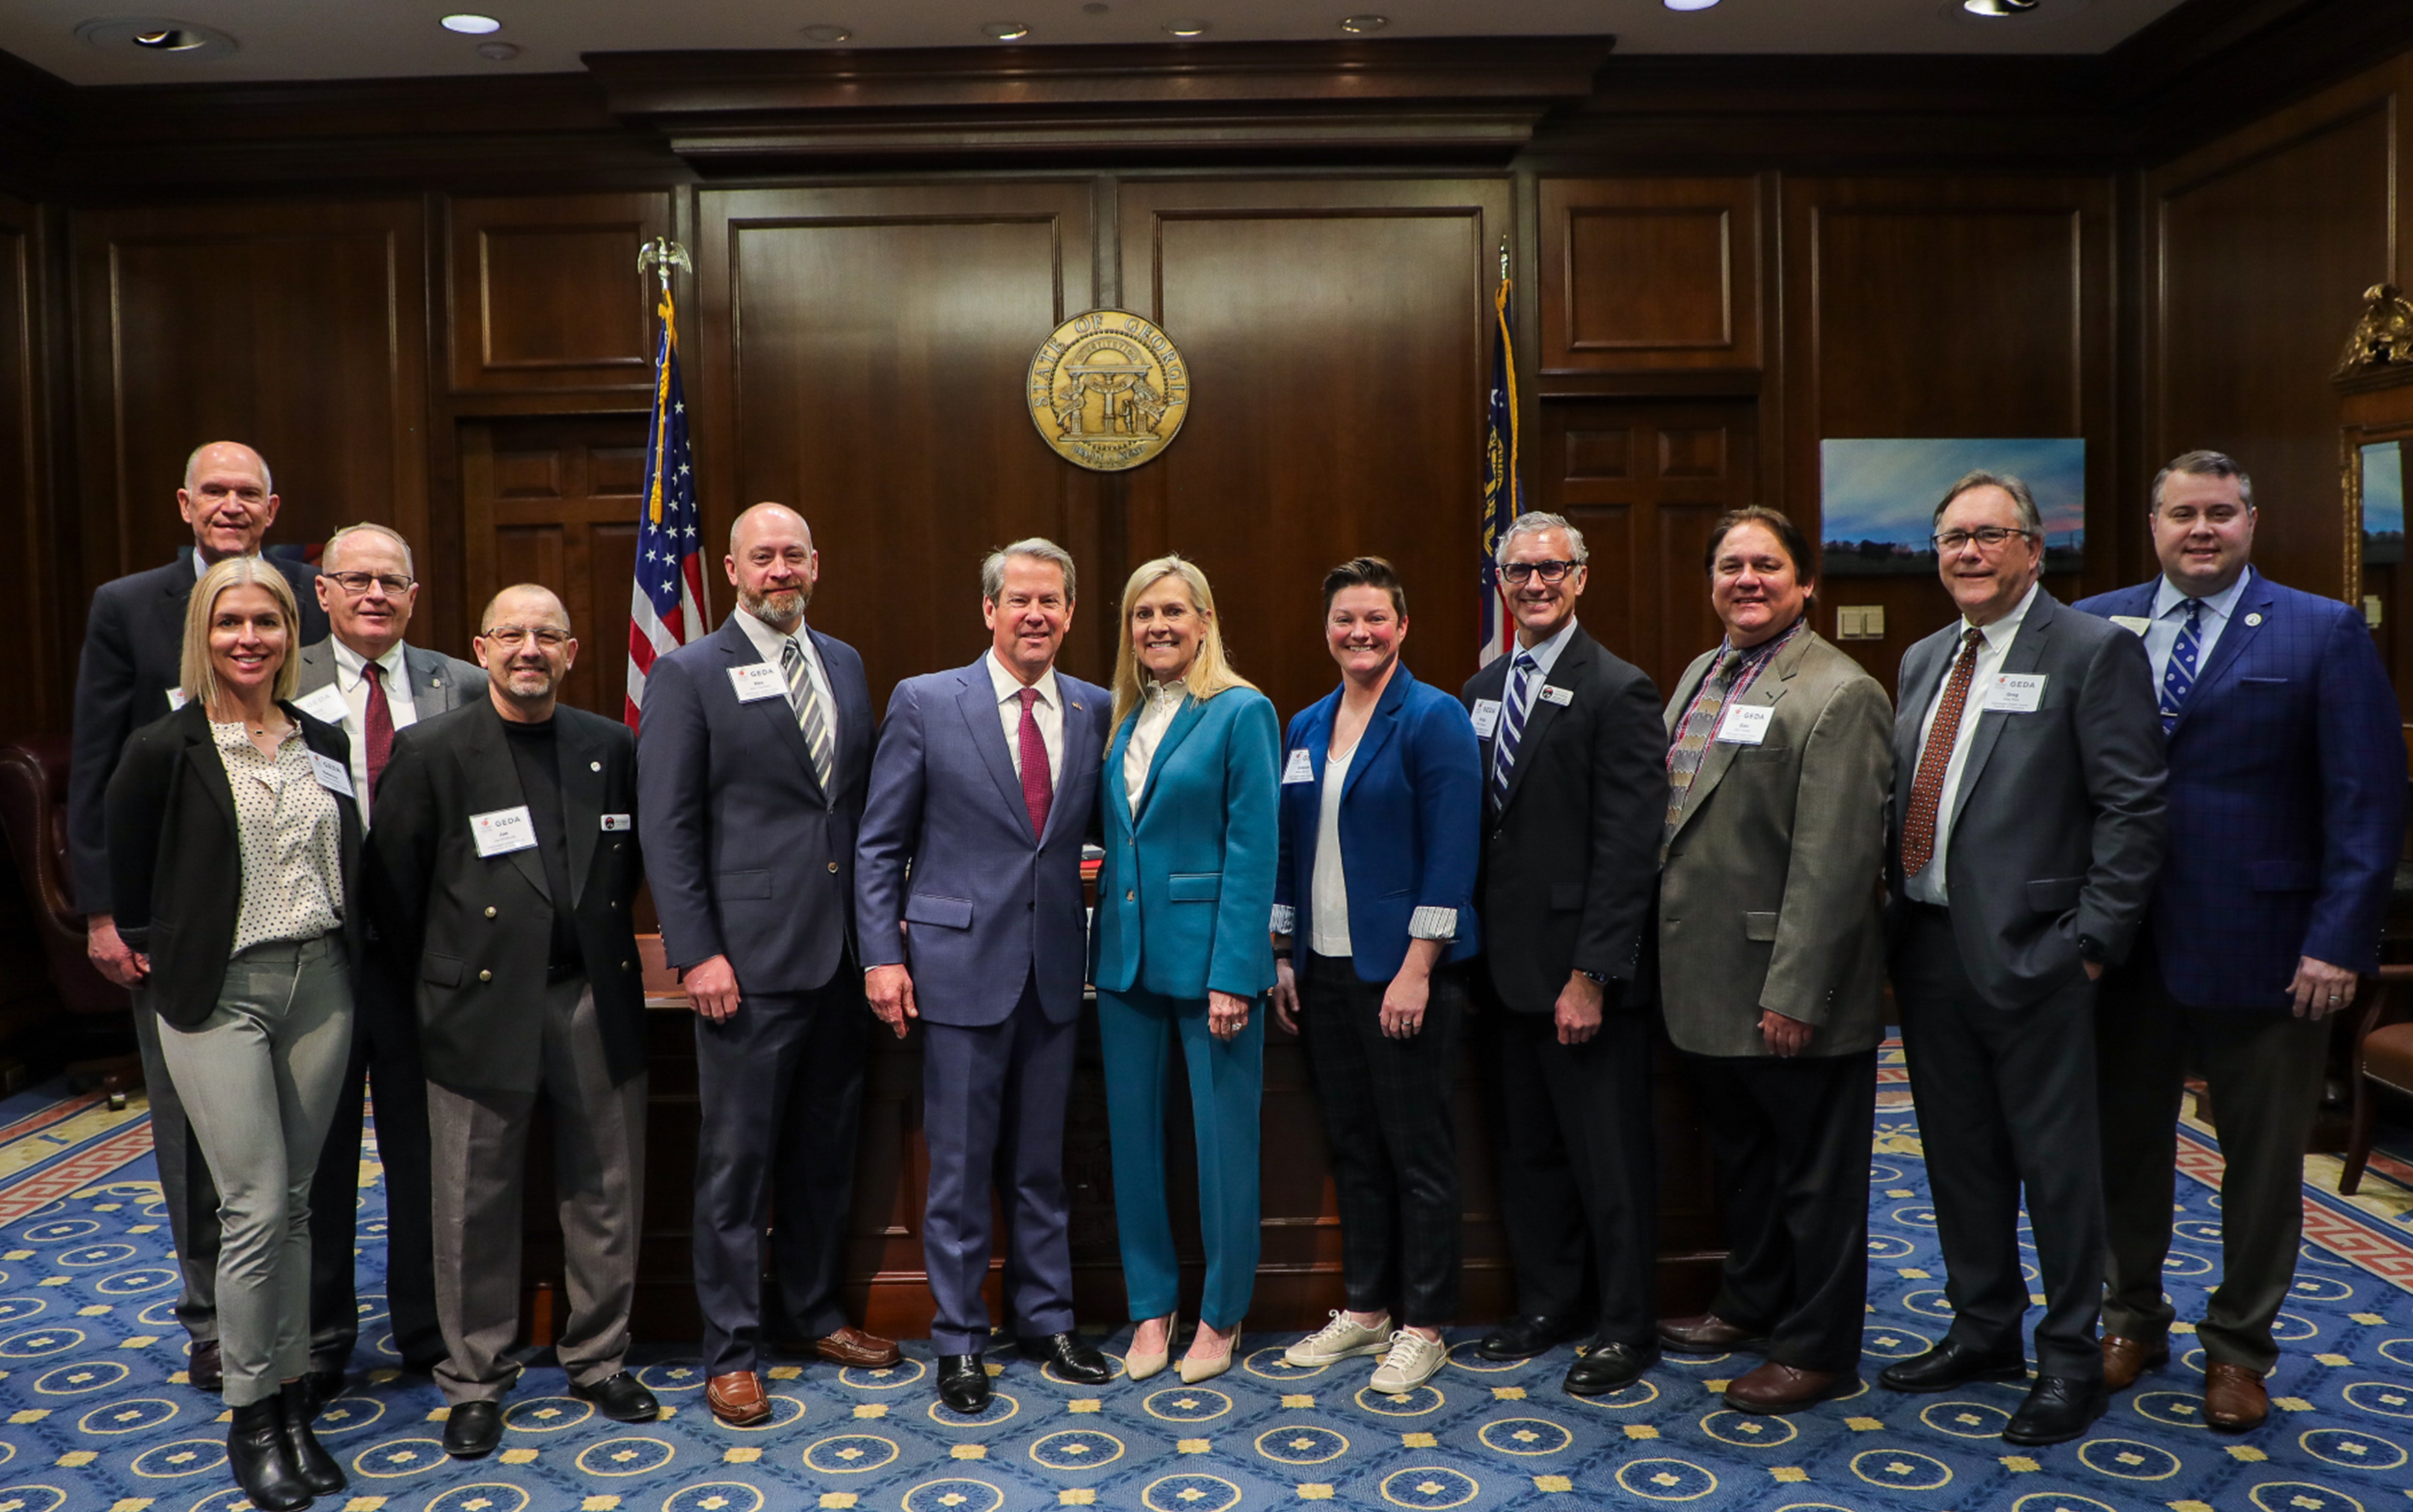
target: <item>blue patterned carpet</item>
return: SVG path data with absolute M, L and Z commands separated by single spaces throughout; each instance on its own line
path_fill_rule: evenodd
M 1504 1368 L 1476 1361 L 1463 1329 L 1458 1358 L 1427 1387 L 1397 1399 L 1366 1390 L 1371 1361 L 1307 1373 L 1280 1365 L 1281 1338 L 1251 1336 L 1245 1368 L 1200 1388 L 1169 1379 L 1074 1388 L 1013 1358 L 986 1415 L 964 1419 L 935 1404 L 924 1345 L 894 1371 L 840 1372 L 820 1364 L 774 1371 L 774 1423 L 741 1432 L 711 1419 L 693 1364 L 657 1351 L 640 1368 L 671 1411 L 644 1430 L 609 1422 L 566 1394 L 558 1370 L 534 1365 L 512 1400 L 502 1450 L 481 1463 L 453 1463 L 440 1452 L 441 1399 L 426 1381 L 377 1369 L 327 1411 L 319 1430 L 353 1477 L 349 1492 L 317 1504 L 327 1512 L 728 1512 L 815 1507 L 909 1512 L 1007 1512 L 1062 1505 L 1214 1512 L 1325 1501 L 1352 1507 L 1495 1508 L 1513 1505 L 1769 1508 L 2354 1512 L 2413 1504 L 2413 1166 L 2383 1159 L 2357 1201 L 2334 1197 L 2335 1161 L 2307 1161 L 2308 1238 L 2268 1426 L 2242 1438 L 2216 1437 L 2199 1424 L 2200 1354 L 2186 1340 L 2083 1441 L 2019 1456 L 1996 1437 L 2021 1388 L 1989 1385 L 1939 1400 L 1873 1389 L 1790 1419 L 1725 1412 L 1712 1393 L 1748 1359 L 1669 1360 L 1618 1396 L 1583 1401 L 1558 1390 L 1568 1352 Z M 171 1315 L 174 1281 L 141 1102 L 120 1115 L 51 1089 L 0 1106 L 0 1512 L 230 1512 L 244 1505 L 227 1478 L 218 1407 L 183 1384 L 184 1339 Z M 1872 1300 L 1865 1376 L 1939 1338 L 1947 1323 L 1917 1134 L 1896 1066 L 1887 1070 L 1872 1166 Z M 2184 1319 L 2217 1276 L 2216 1141 L 2199 1128 L 2182 1129 L 2182 1195 L 2169 1284 Z M 374 1159 L 363 1162 L 364 1267 L 377 1271 L 382 1208 Z M 363 1337 L 392 1356 L 373 1310 Z

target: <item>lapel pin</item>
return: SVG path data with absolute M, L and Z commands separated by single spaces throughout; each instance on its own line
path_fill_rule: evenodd
M 2249 614 L 2245 618 L 2245 624 L 2249 627 L 2258 627 L 2263 617 L 2258 612 Z
M 590 762 L 590 770 L 599 773 L 602 770 L 602 765 L 600 761 Z

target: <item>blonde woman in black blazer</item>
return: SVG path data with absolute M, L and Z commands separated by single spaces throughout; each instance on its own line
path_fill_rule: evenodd
M 342 1472 L 311 1434 L 316 1405 L 303 1385 L 309 1339 L 308 1193 L 347 1065 L 353 1011 L 347 967 L 360 932 L 353 893 L 362 834 L 343 733 L 293 708 L 301 615 L 289 584 L 259 557 L 221 560 L 203 575 L 187 603 L 179 709 L 132 734 L 107 792 L 106 816 L 116 921 L 141 977 L 140 1010 L 159 1015 L 162 1056 L 218 1184 L 222 1234 L 217 1287 L 224 1399 L 232 1410 L 228 1453 L 238 1485 L 259 1512 L 290 1512 L 346 1486 Z

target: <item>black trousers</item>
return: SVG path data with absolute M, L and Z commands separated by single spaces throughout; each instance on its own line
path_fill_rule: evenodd
M 1805 1371 L 1846 1372 L 1857 1369 L 1866 1318 L 1868 1167 L 1873 1133 L 1876 1051 L 1795 1059 L 1682 1056 L 1716 1165 L 1729 1251 L 1712 1310 L 1719 1317 L 1769 1336 L 1769 1359 Z
M 2105 1228 L 2095 1084 L 2095 984 L 2081 975 L 2037 1004 L 2008 1011 L 1991 1006 L 1970 986 L 1945 911 L 1915 906 L 1893 964 L 1904 1044 L 1954 1313 L 1951 1338 L 1988 1353 L 2018 1351 L 2030 1294 L 2021 1268 L 2018 1224 L 2023 1187 L 2047 1307 L 2034 1332 L 2038 1373 L 2092 1382 L 2102 1374 L 2095 1324 L 2101 1298 Z
M 1496 1008 L 1483 1015 L 1477 1036 L 1485 1050 L 1488 1090 L 1499 1139 L 1500 1204 L 1517 1282 L 1517 1311 L 1523 1315 L 1597 1317 L 1596 1341 L 1655 1351 L 1657 1197 L 1652 1083 L 1656 1025 L 1649 1013 L 1611 1008 L 1591 1039 L 1577 1046 L 1559 1044 L 1554 1015 Z
M 313 1370 L 344 1370 L 361 1333 L 355 1260 L 365 1092 L 375 1098 L 377 1148 L 387 1198 L 387 1292 L 391 1330 L 397 1352 L 409 1366 L 429 1370 L 447 1354 L 436 1310 L 433 1268 L 428 1104 L 415 1013 L 407 986 L 371 978 L 375 966 L 354 971 L 354 1019 L 349 1063 L 311 1189 L 310 1363 Z
M 829 983 L 807 993 L 746 994 L 734 1015 L 718 1024 L 695 1015 L 701 1119 L 695 1178 L 693 1270 L 703 1325 L 703 1361 L 708 1376 L 756 1369 L 764 1342 L 817 1340 L 847 1325 L 839 1296 L 851 1203 L 871 1015 L 863 994 L 861 971 L 849 952 Z M 769 1296 L 764 1283 L 766 1223 L 768 1227 Z
M 1453 1322 L 1458 1306 L 1462 1213 L 1451 1102 L 1465 991 L 1457 973 L 1445 968 L 1434 971 L 1422 1030 L 1412 1038 L 1390 1040 L 1379 1026 L 1380 1006 L 1388 984 L 1361 981 L 1350 960 L 1303 954 L 1299 985 L 1302 1037 L 1329 1145 L 1341 1225 L 1345 1292 L 1353 1312 L 1390 1312 L 1399 1326 L 1442 1327 Z

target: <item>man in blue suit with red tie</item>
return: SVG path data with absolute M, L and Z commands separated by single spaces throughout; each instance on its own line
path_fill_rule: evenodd
M 2102 1347 L 2108 1386 L 2116 1391 L 2167 1360 L 2173 1310 L 2161 1290 L 2174 1191 L 2174 1127 L 2185 1071 L 2198 1069 L 2209 1083 L 2222 1153 L 2223 1279 L 2198 1330 L 2206 1355 L 2204 1417 L 2213 1429 L 2237 1432 L 2261 1424 L 2269 1411 L 2263 1378 L 2279 1358 L 2271 1326 L 2292 1283 L 2302 1227 L 2302 1156 L 2317 1105 L 2332 1015 L 2352 1003 L 2358 973 L 2374 971 L 2404 823 L 2407 764 L 2397 704 L 2362 617 L 2351 605 L 2276 586 L 2248 566 L 2256 520 L 2249 476 L 2227 455 L 2199 450 L 2177 457 L 2155 478 L 2150 525 L 2162 572 L 2154 581 L 2078 603 L 2142 635 L 2155 675 L 2169 755 L 2167 859 L 2139 946 L 2102 984 L 2097 1034 L 2108 1247 Z

